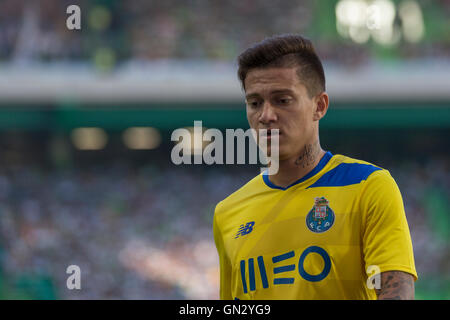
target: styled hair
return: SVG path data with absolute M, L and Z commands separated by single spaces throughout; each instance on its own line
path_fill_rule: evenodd
M 325 91 L 325 77 L 322 64 L 310 40 L 299 35 L 291 34 L 284 34 L 270 37 L 259 42 L 247 49 L 238 56 L 238 76 L 243 89 L 245 90 L 245 78 L 250 70 L 258 68 L 270 68 L 297 67 L 297 74 L 301 82 L 306 88 L 310 97 L 311 98 Z

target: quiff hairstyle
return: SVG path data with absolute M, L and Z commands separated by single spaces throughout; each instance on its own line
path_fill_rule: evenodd
M 260 68 L 284 68 L 297 67 L 297 74 L 301 83 L 306 87 L 308 94 L 311 98 L 325 91 L 325 77 L 322 64 L 310 40 L 299 35 L 291 34 L 285 34 L 269 37 L 247 49 L 238 56 L 238 77 L 245 92 L 245 78 L 250 70 Z

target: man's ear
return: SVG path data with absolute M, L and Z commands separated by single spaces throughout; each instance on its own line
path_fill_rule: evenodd
M 323 118 L 325 115 L 328 109 L 329 103 L 329 97 L 327 93 L 326 92 L 322 92 L 314 98 L 314 111 L 313 118 L 316 122 L 317 121 Z

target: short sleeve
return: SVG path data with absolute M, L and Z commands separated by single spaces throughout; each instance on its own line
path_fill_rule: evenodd
M 401 194 L 399 189 L 395 181 L 387 170 L 378 170 L 371 174 L 363 185 L 361 193 L 360 208 L 364 218 L 362 234 L 363 240 L 363 252 L 365 263 L 365 271 L 370 266 L 375 266 L 379 268 L 379 272 L 392 271 L 402 271 L 411 274 L 417 281 L 412 243 Z
M 220 271 L 220 300 L 232 300 L 231 287 L 231 279 L 232 273 L 231 268 L 231 264 L 229 260 L 224 247 L 223 238 L 218 225 L 217 220 L 217 215 L 215 211 L 213 222 L 213 228 L 214 238 L 219 257 Z

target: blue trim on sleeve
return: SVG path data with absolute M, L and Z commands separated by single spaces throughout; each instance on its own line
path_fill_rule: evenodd
M 355 163 L 342 163 L 337 166 L 331 170 L 327 172 L 319 179 L 313 184 L 306 188 L 323 187 L 338 187 L 350 185 L 359 183 L 364 180 L 366 180 L 372 172 L 382 169 L 375 166 L 367 164 Z
M 334 155 L 329 151 L 328 150 L 319 162 L 316 167 L 303 177 L 296 181 L 290 185 L 284 188 L 276 185 L 271 182 L 269 178 L 268 171 L 266 171 L 262 174 L 263 178 L 263 180 L 267 186 L 274 189 L 285 190 L 286 190 L 293 186 L 305 181 L 310 178 L 316 174 L 321 170 L 322 170 L 332 157 Z

